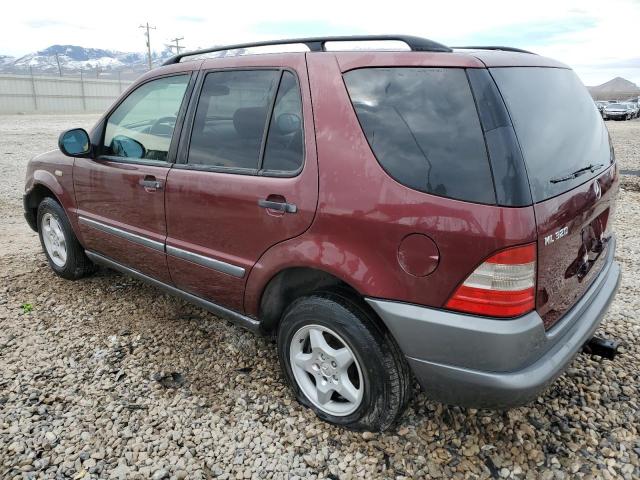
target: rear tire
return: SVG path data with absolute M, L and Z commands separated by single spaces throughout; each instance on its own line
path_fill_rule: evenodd
M 92 273 L 97 269 L 85 254 L 72 229 L 69 221 L 63 209 L 58 202 L 48 197 L 42 200 L 38 207 L 37 216 L 38 231 L 42 247 L 52 270 L 60 277 L 71 280 L 76 280 Z
M 296 300 L 286 311 L 278 328 L 278 354 L 282 369 L 299 402 L 313 410 L 321 420 L 357 431 L 383 431 L 393 426 L 404 411 L 411 392 L 411 373 L 402 353 L 388 331 L 378 323 L 366 306 L 339 292 L 323 292 Z

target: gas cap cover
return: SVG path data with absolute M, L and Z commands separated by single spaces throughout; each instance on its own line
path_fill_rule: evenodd
M 439 251 L 434 241 L 426 235 L 414 233 L 407 236 L 401 241 L 398 250 L 398 261 L 404 271 L 411 275 L 418 277 L 424 277 L 434 272 L 438 266 L 439 260 Z

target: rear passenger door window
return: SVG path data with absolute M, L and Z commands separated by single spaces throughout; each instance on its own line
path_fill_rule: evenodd
M 219 171 L 280 176 L 289 176 L 298 173 L 303 165 L 304 147 L 301 94 L 296 76 L 288 71 L 262 69 L 258 70 L 234 70 L 210 72 L 205 77 L 195 114 L 187 160 L 187 164 L 195 168 L 211 169 Z
M 230 71 L 209 72 L 204 81 L 195 116 L 187 162 L 191 165 L 237 170 L 258 170 L 263 140 L 270 108 L 276 93 L 281 71 L 274 70 Z

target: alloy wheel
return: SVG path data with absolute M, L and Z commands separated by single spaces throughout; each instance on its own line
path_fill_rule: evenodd
M 328 414 L 336 416 L 346 416 L 357 410 L 363 401 L 364 385 L 362 371 L 357 359 L 350 347 L 337 333 L 327 327 L 319 325 L 306 325 L 298 330 L 293 336 L 289 347 L 290 365 L 298 385 L 308 399 L 319 409 Z
M 45 213 L 42 217 L 41 221 L 42 237 L 46 251 L 49 257 L 54 264 L 59 267 L 64 267 L 67 260 L 67 243 L 60 222 L 55 216 L 50 213 Z

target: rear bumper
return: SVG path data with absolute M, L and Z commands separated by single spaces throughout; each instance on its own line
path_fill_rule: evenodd
M 577 304 L 551 330 L 545 331 L 542 320 L 535 311 L 516 319 L 504 320 L 486 318 L 378 299 L 366 299 L 393 334 L 425 392 L 434 399 L 445 403 L 477 408 L 507 408 L 525 404 L 533 400 L 565 370 L 583 346 L 594 334 L 615 295 L 620 279 L 620 266 L 613 260 L 615 244 L 612 240 L 604 269 Z

